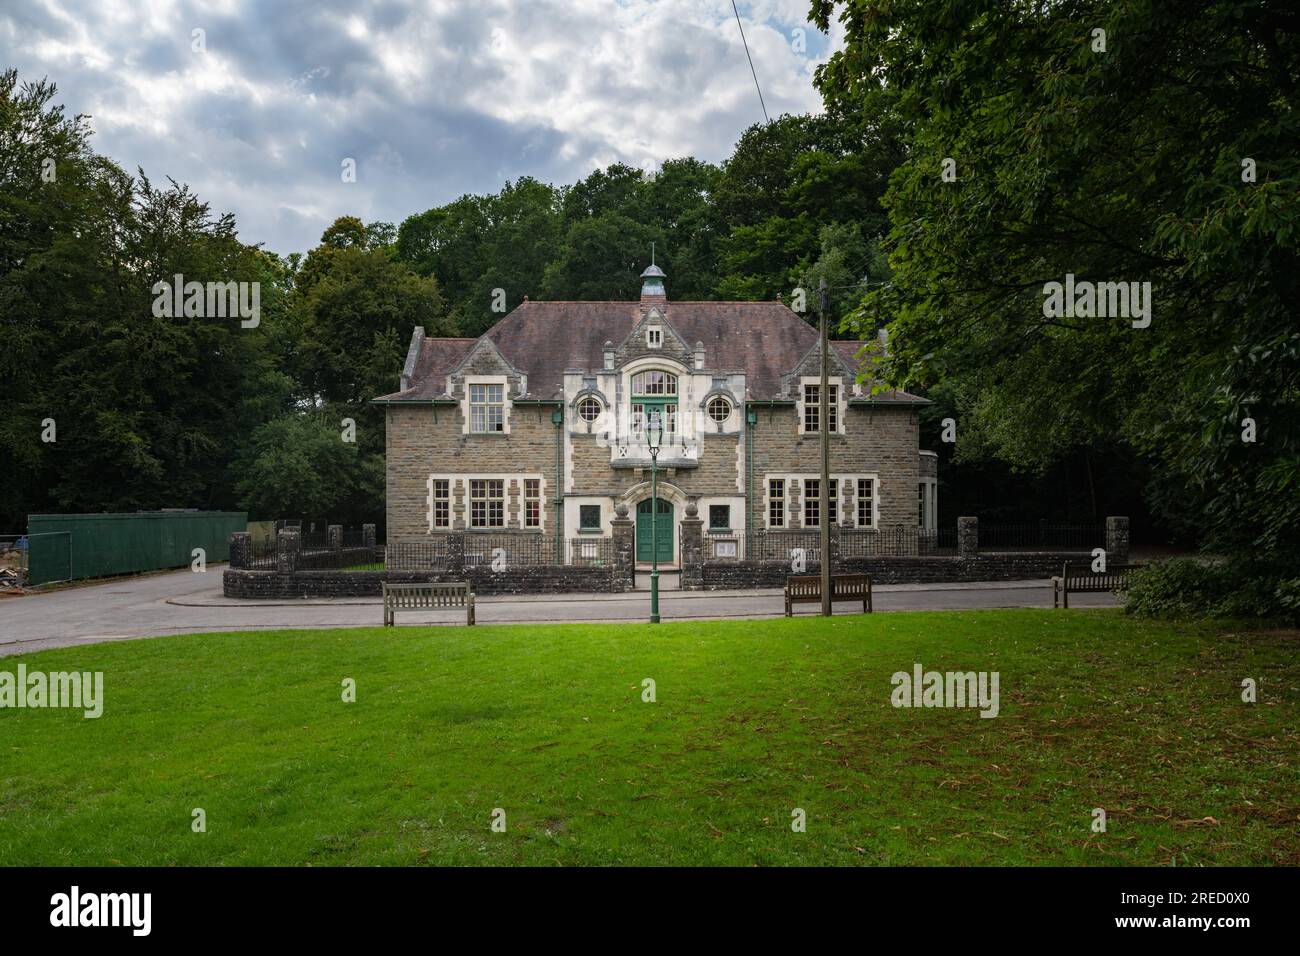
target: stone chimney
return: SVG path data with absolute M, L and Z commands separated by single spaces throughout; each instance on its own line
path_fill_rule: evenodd
M 412 383 L 421 348 L 426 336 L 425 328 L 417 326 L 413 331 L 408 351 L 400 377 L 400 390 L 404 391 L 410 388 Z
M 615 347 L 612 341 L 606 340 L 603 347 L 603 365 L 605 370 L 613 370 L 615 366 Z

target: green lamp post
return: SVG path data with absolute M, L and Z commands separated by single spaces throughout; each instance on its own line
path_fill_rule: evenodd
M 652 560 L 651 583 L 651 606 L 650 623 L 660 623 L 659 604 L 659 575 L 657 557 L 658 548 L 657 529 L 656 525 L 658 508 L 657 491 L 657 459 L 662 438 L 662 419 L 660 410 L 655 410 L 649 413 L 646 434 L 647 443 L 652 463 L 651 526 L 651 546 Z

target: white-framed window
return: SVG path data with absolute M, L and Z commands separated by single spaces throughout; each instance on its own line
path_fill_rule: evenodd
M 587 423 L 594 422 L 600 415 L 602 411 L 602 406 L 599 400 L 589 396 L 580 400 L 578 407 L 578 413 L 581 420 Z
M 786 524 L 786 518 L 785 495 L 786 483 L 784 479 L 774 478 L 768 480 L 768 526 L 772 528 L 784 528 Z
M 763 476 L 767 493 L 767 528 L 778 529 L 791 527 L 793 521 L 801 520 L 803 527 L 819 528 L 823 510 L 820 501 L 820 478 L 817 474 L 783 473 L 768 473 Z M 874 473 L 845 473 L 831 476 L 827 490 L 828 504 L 826 515 L 831 524 L 868 529 L 875 528 L 878 509 L 878 475 Z M 788 495 L 793 501 L 789 504 L 784 503 Z M 781 505 L 773 504 L 779 498 Z
M 937 480 L 933 478 L 924 478 L 918 484 L 918 527 L 923 530 L 934 530 L 937 525 Z
M 805 383 L 803 387 L 803 432 L 808 433 L 816 433 L 820 431 L 820 384 Z M 839 384 L 830 384 L 828 401 L 829 432 L 834 433 L 838 432 L 839 394 Z
M 803 503 L 803 527 L 820 527 L 820 479 L 804 479 L 802 483 Z
M 450 528 L 450 480 L 430 478 L 429 483 L 430 509 L 430 530 Z
M 662 329 L 655 326 L 647 327 L 646 334 L 647 345 L 651 348 L 661 348 L 663 339 Z
M 803 527 L 820 527 L 820 513 L 821 509 L 820 494 L 820 478 L 804 478 L 803 483 Z M 838 493 L 839 479 L 832 478 L 828 487 L 828 510 L 829 520 L 832 525 L 838 523 Z
M 470 429 L 471 433 L 499 433 L 505 431 L 505 419 L 504 384 L 484 383 L 470 383 L 468 387 L 469 395 Z
M 470 479 L 470 528 L 494 528 L 505 527 L 505 479 Z
M 525 528 L 541 528 L 541 483 L 539 479 L 524 479 L 523 506 L 523 523 Z
M 732 408 L 731 404 L 727 399 L 720 396 L 716 396 L 709 401 L 707 407 L 707 411 L 709 416 L 712 421 L 720 425 L 725 423 L 731 416 Z
M 875 528 L 875 478 L 870 478 L 857 478 L 856 499 L 857 527 L 865 529 Z

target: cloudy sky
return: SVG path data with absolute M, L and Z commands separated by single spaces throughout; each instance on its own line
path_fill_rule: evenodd
M 124 0 L 20 0 L 0 5 L 0 66 L 18 67 L 20 79 L 52 79 L 67 112 L 89 114 L 95 148 L 129 170 L 188 183 L 218 212 L 235 212 L 243 239 L 279 252 L 306 251 L 339 214 L 393 222 L 469 192 L 496 192 L 506 180 L 525 175 L 567 184 L 612 161 L 647 168 L 666 158 L 689 155 L 717 162 L 726 157 L 740 133 L 763 116 L 730 0 Z M 827 38 L 806 22 L 809 0 L 737 0 L 768 113 L 819 111 L 811 73 L 841 41 L 838 32 Z M 343 182 L 343 163 L 355 160 L 356 182 Z

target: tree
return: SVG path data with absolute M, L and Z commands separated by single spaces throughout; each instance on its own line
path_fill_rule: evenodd
M 889 175 L 900 160 L 902 150 L 898 123 L 860 106 L 849 110 L 833 103 L 825 116 L 783 116 L 773 122 L 748 128 L 724 166 L 714 194 L 719 219 L 727 225 L 727 234 L 718 241 L 718 293 L 724 298 L 771 299 L 805 282 L 815 262 L 824 254 L 825 227 L 849 226 L 832 234 L 843 240 L 852 231 L 865 238 L 883 234 L 888 226 L 881 203 Z
M 577 222 L 569 229 L 556 258 L 547 268 L 543 283 L 544 295 L 553 299 L 604 300 L 630 300 L 638 298 L 641 284 L 640 273 L 649 263 L 651 243 L 661 241 L 661 234 L 653 228 L 614 212 L 606 212 L 594 217 Z
M 1300 281 L 1296 251 L 1300 170 L 1295 106 L 1300 28 L 1295 11 L 1267 1 L 1202 0 L 1174 5 L 1158 0 L 1078 0 L 1066 3 L 878 4 L 816 0 L 813 15 L 824 30 L 837 10 L 847 29 L 846 46 L 818 71 L 817 82 L 828 103 L 885 103 L 911 134 L 911 149 L 889 188 L 891 283 L 868 294 L 855 321 L 861 330 L 891 318 L 892 354 L 887 370 L 894 383 L 919 386 L 960 379 L 973 397 L 963 411 L 1000 457 L 1042 467 L 1116 435 L 1158 464 L 1162 479 L 1151 488 L 1165 514 L 1176 515 L 1193 502 L 1207 546 L 1284 562 L 1300 562 L 1300 337 L 1294 316 Z M 1045 308 L 1045 292 L 1068 275 L 1082 282 L 1150 283 L 1150 324 L 1141 316 L 1073 317 Z M 1247 418 L 1255 420 L 1255 441 L 1243 441 Z
M 338 426 L 319 413 L 289 413 L 260 425 L 240 455 L 237 479 L 234 486 L 240 504 L 254 519 L 277 519 L 288 516 L 333 518 L 342 514 L 352 502 L 363 483 L 358 481 L 363 467 L 355 445 L 341 441 Z
M 267 329 L 275 324 L 282 300 L 272 286 L 261 301 L 261 326 L 244 328 L 238 316 L 157 313 L 153 286 L 180 273 L 185 281 L 261 283 L 276 273 L 265 253 L 238 241 L 232 217 L 215 215 L 182 184 L 155 187 L 141 170 L 135 178 L 92 152 L 83 118 L 67 118 L 53 102 L 57 90 L 47 82 L 19 84 L 12 70 L 0 78 L 0 198 L 5 229 L 0 230 L 0 313 L 5 343 L 0 368 L 14 414 L 0 423 L 0 452 L 13 479 L 3 506 L 6 526 L 19 527 L 26 513 L 45 510 L 118 510 L 181 505 L 223 507 L 233 502 L 225 477 L 238 440 L 242 401 L 259 402 L 262 395 L 245 391 L 261 384 Z M 55 441 L 41 440 L 50 421 Z
M 447 315 L 436 278 L 418 275 L 407 263 L 391 258 L 385 241 L 377 242 L 355 217 L 342 217 L 324 232 L 321 244 L 309 252 L 296 276 L 291 304 L 298 330 L 296 349 L 300 381 L 298 406 L 287 414 L 295 424 L 272 419 L 258 435 L 301 434 L 309 427 L 299 422 L 305 408 L 316 416 L 310 434 L 315 456 L 326 432 L 332 441 L 343 445 L 346 422 L 351 421 L 356 443 L 353 456 L 325 458 L 333 469 L 348 468 L 347 479 L 339 483 L 339 497 L 315 512 L 304 501 L 320 505 L 323 497 L 302 485 L 274 484 L 275 489 L 293 489 L 295 497 L 282 499 L 268 514 L 315 514 L 350 523 L 375 520 L 383 511 L 384 415 L 370 400 L 399 389 L 400 373 L 414 327 L 421 326 L 432 336 L 456 334 L 456 325 Z M 245 499 L 269 508 L 276 499 L 241 485 Z M 265 441 L 255 441 L 256 460 L 274 463 L 281 459 L 268 453 Z

